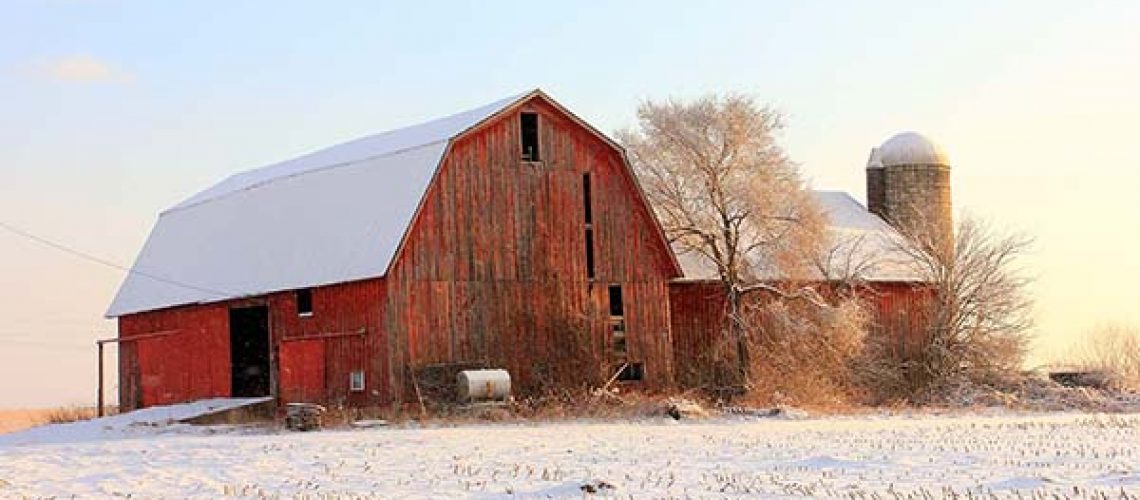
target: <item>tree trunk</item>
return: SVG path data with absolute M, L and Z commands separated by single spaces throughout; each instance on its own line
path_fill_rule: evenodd
M 746 390 L 751 386 L 750 375 L 751 360 L 749 344 L 743 318 L 741 316 L 741 297 L 733 285 L 726 288 L 729 309 L 728 314 L 730 334 L 735 339 L 737 354 L 740 380 L 742 387 Z

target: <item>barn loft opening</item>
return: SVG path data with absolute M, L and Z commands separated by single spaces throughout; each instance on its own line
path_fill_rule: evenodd
M 624 317 L 624 307 L 622 289 L 620 285 L 611 285 L 609 288 L 609 295 L 610 313 L 611 317 Z
M 587 227 L 585 234 L 585 248 L 586 256 L 587 278 L 592 281 L 596 276 L 594 250 L 593 251 L 594 244 L 593 231 L 592 227 Z
M 627 355 L 626 326 L 624 315 L 624 303 L 621 285 L 612 285 L 608 288 L 610 316 L 611 343 L 614 354 L 621 356 Z
M 307 288 L 305 289 L 296 290 L 296 304 L 297 314 L 300 316 L 311 316 L 313 313 L 313 307 L 312 290 Z
M 644 365 L 641 363 L 627 363 L 621 367 L 620 371 L 617 377 L 617 381 L 640 381 L 644 379 Z
M 520 113 L 521 128 L 522 159 L 529 161 L 540 161 L 539 139 L 538 118 L 537 113 L 527 112 Z
M 585 245 L 587 273 L 587 278 L 592 281 L 595 277 L 595 271 L 592 216 L 591 188 L 590 183 L 590 173 L 584 173 L 582 178 L 584 215 L 585 227 Z
M 582 182 L 583 190 L 584 218 L 586 225 L 588 226 L 592 225 L 592 210 L 590 174 L 588 173 L 584 173 Z
M 268 318 L 268 306 L 258 306 L 231 309 L 229 313 L 230 327 L 231 372 L 231 397 L 253 397 L 270 395 L 270 348 Z

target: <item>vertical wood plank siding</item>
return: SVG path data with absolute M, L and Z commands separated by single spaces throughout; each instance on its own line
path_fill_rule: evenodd
M 383 279 L 375 279 L 313 288 L 313 316 L 298 317 L 294 291 L 273 293 L 262 297 L 172 308 L 119 317 L 120 347 L 120 404 L 127 409 L 181 402 L 210 397 L 227 397 L 231 395 L 229 308 L 268 305 L 271 354 L 271 371 L 275 372 L 273 392 L 284 402 L 303 400 L 358 406 L 376 405 L 388 402 L 387 340 L 381 328 L 383 311 L 380 306 L 384 287 Z M 282 362 L 304 362 L 307 356 L 279 356 L 283 345 L 298 340 L 321 343 L 324 360 L 321 370 L 303 366 L 281 366 Z M 349 392 L 349 373 L 355 370 L 365 370 L 366 386 L 363 392 Z M 311 392 L 314 387 L 323 387 L 323 393 L 315 397 Z M 311 378 L 319 372 L 323 378 L 318 385 Z M 147 336 L 157 332 L 173 332 L 167 335 Z M 282 371 L 290 371 L 282 378 Z
M 647 386 L 660 387 L 673 382 L 673 364 L 667 281 L 678 276 L 669 251 L 619 151 L 539 97 L 522 104 L 523 110 L 538 113 L 542 162 L 522 162 L 518 111 L 506 112 L 452 143 L 386 277 L 313 288 L 313 317 L 297 316 L 294 291 L 205 305 L 191 305 L 124 316 L 119 321 L 122 338 L 165 330 L 179 331 L 161 339 L 125 342 L 121 348 L 121 400 L 126 408 L 230 395 L 229 308 L 265 304 L 269 309 L 274 394 L 283 402 L 298 399 L 311 400 L 318 389 L 323 403 L 365 406 L 412 400 L 410 374 L 417 368 L 435 364 L 484 364 L 508 368 L 522 392 L 540 390 L 555 375 L 576 375 L 582 358 L 610 355 L 610 330 L 607 286 L 620 285 L 623 290 L 629 361 L 644 363 Z M 582 174 L 591 174 L 596 281 L 587 280 Z M 349 392 L 349 373 L 365 370 L 366 391 Z M 622 360 L 606 358 L 607 370 Z M 323 350 L 323 367 L 314 366 Z
M 715 346 L 727 338 L 726 325 L 727 303 L 720 283 L 707 281 L 694 281 L 692 282 L 677 282 L 670 285 L 669 294 L 671 329 L 673 341 L 673 352 L 677 382 L 684 387 L 694 387 L 697 381 L 705 379 L 703 374 L 709 373 L 712 368 L 708 362 Z
M 229 323 L 228 308 L 221 304 L 206 305 L 167 309 L 126 316 L 119 319 L 120 351 L 120 406 L 126 409 L 174 403 L 201 398 L 229 395 L 231 388 Z M 156 336 L 150 334 L 170 332 Z
M 324 339 L 314 338 L 315 339 L 293 340 L 280 343 L 278 356 L 280 397 L 282 401 L 295 402 L 323 402 L 326 395 L 326 352 Z
M 672 283 L 669 290 L 674 361 L 679 385 L 688 387 L 712 370 L 709 361 L 714 346 L 724 341 L 727 334 L 726 310 L 727 304 L 723 289 L 717 281 L 692 281 Z M 861 294 L 871 313 L 870 335 L 886 336 L 889 340 L 893 355 L 900 357 L 910 356 L 922 349 L 925 336 L 923 328 L 924 312 L 932 297 L 932 289 L 914 283 L 896 282 L 873 282 Z
M 522 110 L 539 114 L 541 162 L 522 161 L 518 112 L 507 113 L 453 143 L 389 274 L 385 327 L 391 335 L 393 394 L 408 390 L 407 376 L 415 367 L 451 363 L 487 364 L 507 368 L 523 391 L 540 390 L 548 377 L 584 354 L 566 351 L 580 335 L 596 355 L 606 355 L 609 330 L 606 286 L 620 284 L 624 289 L 630 360 L 645 363 L 647 384 L 660 387 L 672 381 L 671 340 L 669 334 L 667 280 L 675 276 L 668 249 L 656 231 L 655 222 L 641 198 L 619 152 L 541 100 L 531 100 Z M 591 173 L 597 280 L 587 280 L 582 173 Z
M 296 294 L 292 291 L 272 294 L 267 297 L 270 308 L 270 327 L 273 343 L 280 350 L 282 345 L 297 341 L 306 342 L 317 341 L 323 343 L 324 357 L 324 394 L 322 400 L 310 401 L 334 405 L 357 406 L 373 406 L 389 402 L 386 334 L 383 327 L 381 303 L 385 288 L 384 279 L 374 279 L 312 288 L 313 316 L 303 317 L 297 314 Z M 365 371 L 365 390 L 361 392 L 349 392 L 349 378 L 352 371 Z M 281 395 L 286 396 L 290 392 L 281 386 Z M 278 366 L 278 371 L 293 367 Z M 293 402 L 283 397 L 283 402 Z
M 932 288 L 911 283 L 893 282 L 875 283 L 865 297 L 873 310 L 871 333 L 886 336 L 890 340 L 891 354 L 899 358 L 910 358 L 916 356 L 924 349 L 928 334 L 925 330 L 935 295 Z

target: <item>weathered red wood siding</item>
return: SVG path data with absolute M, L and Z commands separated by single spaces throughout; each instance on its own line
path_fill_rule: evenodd
M 326 356 L 325 341 L 321 339 L 307 339 L 283 342 L 279 349 L 280 400 L 288 402 L 304 402 L 319 403 L 324 401 L 326 388 Z
M 697 380 L 706 380 L 710 368 L 709 358 L 715 355 L 715 346 L 727 338 L 726 327 L 726 299 L 720 283 L 707 281 L 673 282 L 669 288 L 669 300 L 673 351 L 677 382 L 682 386 L 689 387 L 693 386 Z
M 875 283 L 864 297 L 873 307 L 873 321 L 870 333 L 885 336 L 890 342 L 891 349 L 890 354 L 902 358 L 914 356 L 925 347 L 926 335 L 924 328 L 928 320 L 926 316 L 930 309 L 934 295 L 933 289 L 911 283 L 891 282 Z
M 294 291 L 279 292 L 263 296 L 202 305 L 191 305 L 128 315 L 119 318 L 120 346 L 120 405 L 127 409 L 181 402 L 210 397 L 227 397 L 231 395 L 231 378 L 229 310 L 233 308 L 266 305 L 269 311 L 270 357 L 272 391 L 284 402 L 308 401 L 359 406 L 379 405 L 390 402 L 387 360 L 387 336 L 382 329 L 384 280 L 375 279 L 313 288 L 313 316 L 298 317 Z M 365 371 L 365 391 L 349 391 L 349 374 L 356 369 Z M 321 356 L 319 367 L 312 364 L 317 353 Z
M 629 361 L 645 363 L 647 384 L 660 387 L 672 380 L 671 340 L 669 336 L 667 280 L 677 275 L 668 250 L 619 152 L 543 100 L 533 99 L 522 110 L 539 113 L 541 162 L 522 161 L 518 112 L 506 113 L 453 143 L 389 273 L 386 328 L 395 333 L 391 338 L 393 392 L 407 389 L 410 370 L 434 364 L 463 363 L 487 364 L 507 368 L 523 391 L 541 390 L 544 382 L 585 355 L 607 355 L 608 285 L 622 285 L 629 341 Z M 596 280 L 587 279 L 583 183 L 583 173 L 591 174 Z
M 310 352 L 298 357 L 291 357 L 294 351 L 278 357 L 278 372 L 299 372 L 322 377 L 320 382 L 305 379 L 301 388 L 285 385 L 286 377 L 281 379 L 279 396 L 283 402 L 318 402 L 335 405 L 360 406 L 373 406 L 388 403 L 387 333 L 383 328 L 383 311 L 381 307 L 385 288 L 384 279 L 371 279 L 316 288 L 312 288 L 313 316 L 303 317 L 297 314 L 296 294 L 292 291 L 271 294 L 267 298 L 270 309 L 270 326 L 273 342 L 279 353 L 294 350 L 294 343 L 309 343 L 309 349 L 323 350 L 323 370 L 302 364 L 316 354 Z M 356 392 L 349 391 L 350 372 L 365 371 L 365 391 Z M 321 398 L 315 399 L 307 395 L 318 387 L 323 387 Z M 295 399 L 300 391 L 305 393 L 304 399 Z M 312 343 L 319 343 L 321 347 L 312 347 Z
M 120 351 L 120 405 L 128 409 L 167 404 L 203 398 L 228 396 L 231 390 L 230 349 L 228 308 L 222 304 L 205 305 L 161 310 L 125 316 L 119 319 Z
M 693 380 L 702 380 L 710 369 L 709 360 L 715 346 L 724 341 L 727 333 L 725 294 L 720 284 L 712 281 L 685 281 L 672 283 L 669 290 L 674 359 L 680 386 L 690 386 Z M 872 314 L 871 335 L 887 335 L 895 355 L 905 355 L 922 347 L 922 312 L 931 296 L 930 288 L 912 283 L 896 282 L 873 282 L 860 294 L 870 308 Z
M 465 134 L 451 145 L 386 277 L 313 289 L 314 316 L 297 317 L 294 291 L 209 305 L 187 306 L 120 317 L 123 338 L 166 330 L 179 331 L 160 341 L 126 341 L 122 346 L 122 399 L 126 408 L 230 394 L 229 308 L 254 305 L 268 305 L 274 393 L 284 402 L 299 400 L 362 406 L 413 400 L 408 392 L 413 371 L 434 364 L 483 364 L 509 368 L 520 390 L 537 391 L 551 380 L 579 376 L 583 359 L 601 359 L 599 371 L 611 370 L 625 360 L 644 364 L 646 386 L 661 387 L 674 380 L 668 282 L 680 272 L 619 150 L 539 96 L 522 105 L 524 111 L 539 113 L 541 162 L 521 161 L 519 109 L 506 113 Z M 622 286 L 628 355 L 620 358 L 612 352 L 608 286 Z M 587 278 L 583 173 L 590 177 L 596 278 Z M 349 391 L 349 373 L 365 370 L 366 391 Z M 208 372 L 208 383 L 194 378 Z

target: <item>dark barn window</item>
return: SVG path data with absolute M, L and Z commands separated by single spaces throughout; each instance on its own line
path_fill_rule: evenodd
M 595 279 L 596 275 L 595 265 L 593 229 L 587 226 L 585 234 L 585 245 L 587 274 L 587 278 L 591 280 Z
M 539 161 L 540 157 L 539 144 L 538 117 L 537 113 L 529 113 L 525 112 L 520 114 L 521 128 L 522 159 L 530 161 Z
M 595 267 L 592 216 L 591 188 L 590 183 L 590 173 L 585 173 L 582 178 L 583 186 L 583 200 L 585 229 L 587 278 L 593 280 L 596 274 Z
M 617 380 L 622 381 L 640 381 L 644 379 L 644 365 L 641 363 L 628 363 L 622 367 L 620 372 L 618 375 Z
M 627 354 L 626 324 L 624 316 L 624 305 L 622 289 L 620 285 L 611 285 L 608 290 L 609 294 L 610 324 L 612 349 L 615 355 L 623 356 Z
M 583 176 L 583 192 L 584 214 L 584 219 L 587 226 L 592 225 L 592 200 L 590 178 L 590 174 L 586 172 Z
M 309 316 L 313 314 L 312 289 L 301 289 L 296 291 L 296 298 L 297 314 L 300 316 Z
M 611 285 L 609 288 L 609 293 L 610 315 L 613 317 L 624 317 L 624 309 L 622 289 L 620 285 Z

